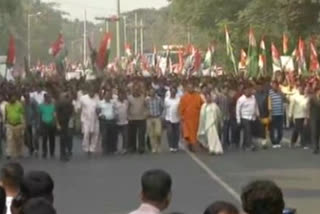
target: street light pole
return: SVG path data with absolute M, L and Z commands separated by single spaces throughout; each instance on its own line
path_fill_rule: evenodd
M 87 45 L 86 39 L 87 41 L 87 24 L 86 9 L 84 12 L 84 26 L 83 41 L 83 65 L 87 64 L 86 63 L 87 49 L 86 43 Z
M 117 56 L 119 59 L 121 54 L 120 51 L 120 0 L 117 0 L 117 12 L 118 18 L 116 26 L 117 30 L 116 35 L 117 33 Z
M 140 52 L 141 50 L 141 55 L 143 55 L 144 51 L 144 30 L 143 21 L 141 18 L 140 23 L 140 41 L 141 39 L 140 43 L 140 47 L 141 45 L 140 50 L 141 48 Z
M 136 11 L 135 16 L 135 55 L 139 54 L 138 53 L 138 16 Z
M 123 16 L 124 24 L 124 43 L 127 44 L 127 17 L 125 16 Z
M 31 65 L 31 17 L 38 16 L 39 16 L 43 13 L 42 12 L 38 12 L 34 14 L 28 14 L 27 21 L 27 38 L 28 36 L 27 41 L 27 47 L 28 63 L 29 68 Z

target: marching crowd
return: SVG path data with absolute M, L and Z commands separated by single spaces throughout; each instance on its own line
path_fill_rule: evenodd
M 6 164 L 1 168 L 0 175 L 0 214 L 55 214 L 57 213 L 54 207 L 54 190 L 55 186 L 54 181 L 48 173 L 44 171 L 29 171 L 25 173 L 23 168 L 19 163 L 11 162 Z M 265 180 L 260 180 L 252 182 L 243 188 L 241 196 L 242 209 L 248 214 L 295 214 L 295 209 L 285 209 L 285 204 L 282 191 L 274 182 Z M 172 177 L 166 172 L 162 170 L 153 169 L 145 172 L 141 178 L 141 204 L 137 209 L 129 214 L 157 214 L 164 213 L 174 198 L 172 198 L 172 192 L 174 192 Z M 238 208 L 229 202 L 221 201 L 217 201 L 207 207 L 203 213 L 206 214 L 239 214 Z M 173 212 L 170 214 L 179 214 L 179 212 Z
M 273 79 L 265 77 L 253 80 L 242 77 L 225 76 L 212 78 L 208 77 L 153 77 L 149 78 L 120 76 L 94 80 L 87 82 L 81 80 L 36 82 L 11 83 L 5 82 L 1 83 L 0 142 L 1 153 L 9 159 L 23 157 L 25 145 L 31 156 L 55 157 L 55 145 L 56 136 L 60 136 L 60 159 L 67 162 L 72 156 L 73 137 L 77 131 L 81 132 L 83 151 L 90 155 L 101 153 L 105 155 L 111 154 L 142 153 L 148 152 L 160 153 L 163 147 L 162 140 L 164 129 L 166 133 L 168 145 L 171 152 L 178 152 L 180 147 L 179 142 L 184 142 L 187 148 L 192 152 L 205 150 L 214 155 L 220 155 L 231 147 L 255 151 L 261 146 L 266 149 L 270 143 L 273 148 L 280 148 L 283 136 L 283 129 L 293 126 L 291 141 L 291 146 L 307 149 L 312 145 L 315 153 L 319 153 L 320 107 L 320 87 L 316 78 L 306 79 L 295 77 L 294 81 L 281 73 L 277 73 Z

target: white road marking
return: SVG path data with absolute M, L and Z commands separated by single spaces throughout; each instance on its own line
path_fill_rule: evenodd
M 200 167 L 201 168 L 209 175 L 211 179 L 218 183 L 220 185 L 236 200 L 240 203 L 241 203 L 240 195 L 229 185 L 224 181 L 212 170 L 201 160 L 194 154 L 189 151 L 186 148 L 185 151 Z

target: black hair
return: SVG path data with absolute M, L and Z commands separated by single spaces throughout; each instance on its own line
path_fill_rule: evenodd
M 6 212 L 6 195 L 5 191 L 3 187 L 0 187 L 0 214 L 5 214 Z
M 24 170 L 20 163 L 15 162 L 11 162 L 6 164 L 5 164 L 1 170 L 0 174 L 0 178 L 5 185 L 7 185 L 12 188 L 19 188 L 24 175 Z
M 244 211 L 250 214 L 282 214 L 285 205 L 282 192 L 281 190 L 274 182 L 266 180 L 257 180 L 259 181 L 254 181 L 246 186 L 243 190 L 241 196 L 242 204 Z
M 50 175 L 47 173 L 43 171 L 30 171 L 30 172 L 26 174 L 22 182 L 21 187 L 21 192 L 27 200 L 32 198 L 41 197 L 46 198 L 49 202 L 53 203 L 53 198 L 54 182 Z
M 26 202 L 26 204 L 22 207 L 21 214 L 56 214 L 56 211 L 51 203 L 46 200 L 47 199 L 41 198 L 33 198 Z
M 225 212 L 227 214 L 239 214 L 239 210 L 232 204 L 228 202 L 221 201 L 217 201 L 207 207 L 207 208 L 204 212 L 204 214 L 220 214 L 221 212 Z
M 170 175 L 166 172 L 162 170 L 149 170 L 144 173 L 141 179 L 141 181 L 143 196 L 148 200 L 156 202 L 162 202 L 167 199 L 168 196 L 171 192 L 172 181 Z

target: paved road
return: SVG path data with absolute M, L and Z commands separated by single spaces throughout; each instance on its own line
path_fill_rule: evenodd
M 188 214 L 202 213 L 207 205 L 216 200 L 225 200 L 230 201 L 240 206 L 236 198 L 209 175 L 214 172 L 230 189 L 239 194 L 243 185 L 256 178 L 273 179 L 283 188 L 288 206 L 298 208 L 300 214 L 317 214 L 320 207 L 319 201 L 320 197 L 320 156 L 311 155 L 311 151 L 307 151 L 295 149 L 287 149 L 260 151 L 255 153 L 232 151 L 221 157 L 212 157 L 205 154 L 197 154 L 198 163 L 186 153 L 171 154 L 166 152 L 160 155 L 138 155 L 118 156 L 88 159 L 85 155 L 80 152 L 80 143 L 78 139 L 74 159 L 68 163 L 62 163 L 57 160 L 45 160 L 25 159 L 21 161 L 26 170 L 39 169 L 48 171 L 53 177 L 55 181 L 55 205 L 59 214 L 124 214 L 138 206 L 139 200 L 140 177 L 144 170 L 155 168 L 161 168 L 170 172 L 173 178 L 173 201 L 168 211 L 179 211 Z M 206 171 L 198 164 L 207 167 Z

